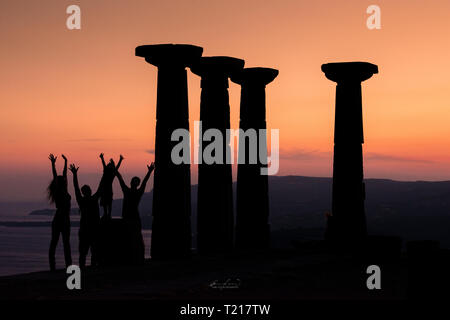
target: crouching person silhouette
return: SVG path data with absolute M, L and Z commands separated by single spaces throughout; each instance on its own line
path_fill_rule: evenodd
M 90 248 L 91 252 L 91 265 L 95 267 L 98 263 L 97 257 L 98 253 L 98 240 L 100 224 L 100 217 L 98 201 L 101 193 L 102 181 L 101 181 L 97 190 L 93 195 L 91 189 L 88 185 L 83 185 L 80 190 L 78 178 L 78 167 L 71 163 L 70 170 L 73 175 L 73 180 L 75 193 L 80 212 L 79 245 L 79 264 L 80 268 L 84 268 L 86 264 L 86 258 Z
M 50 202 L 55 204 L 56 208 L 52 223 L 52 232 L 49 253 L 49 258 L 50 270 L 53 271 L 56 269 L 55 256 L 56 247 L 61 233 L 64 249 L 64 255 L 66 267 L 70 266 L 72 263 L 70 241 L 70 221 L 71 201 L 71 197 L 68 192 L 67 179 L 67 159 L 63 154 L 62 157 L 65 161 L 63 175 L 57 175 L 56 166 L 56 157 L 52 154 L 48 155 L 52 165 L 53 179 L 47 189 Z
M 130 254 L 130 263 L 137 264 L 144 262 L 145 252 L 145 248 L 141 230 L 141 221 L 139 211 L 139 204 L 145 191 L 146 185 L 154 168 L 154 163 L 151 163 L 151 165 L 147 166 L 148 171 L 141 183 L 139 177 L 134 177 L 131 179 L 130 188 L 126 185 L 121 175 L 117 170 L 117 175 L 123 194 L 123 200 L 122 217 L 127 226 L 128 234 L 128 238 L 130 242 L 130 248 L 132 248 L 132 252 Z

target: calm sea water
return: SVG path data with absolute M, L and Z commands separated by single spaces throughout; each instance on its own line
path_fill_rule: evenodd
M 0 226 L 0 276 L 48 270 L 48 251 L 51 235 L 51 227 L 8 227 Z M 78 227 L 72 227 L 71 234 L 72 259 L 74 264 L 78 263 Z M 65 268 L 63 251 L 62 240 L 60 237 L 56 253 L 56 258 L 57 268 Z M 146 258 L 149 258 L 149 250 L 151 234 L 151 230 L 143 230 L 143 234 L 146 248 Z M 87 262 L 90 263 L 90 257 Z
M 51 226 L 30 226 L 10 227 L 0 225 L 0 276 L 17 274 L 48 270 L 49 269 L 48 258 L 48 251 L 51 238 Z M 17 222 L 24 223 L 47 222 L 51 221 L 53 217 L 49 216 L 38 216 L 28 214 L 32 211 L 37 209 L 52 208 L 45 202 L 31 202 L 29 203 L 0 203 L 0 222 Z M 78 227 L 72 227 L 71 232 L 71 239 L 72 259 L 74 264 L 78 264 Z M 65 268 L 62 240 L 60 236 L 56 252 L 56 263 L 57 268 Z M 146 258 L 150 258 L 150 252 L 151 230 L 142 230 L 146 248 L 145 252 Z M 79 216 L 72 216 L 70 221 L 79 221 Z M 90 253 L 87 260 L 88 265 L 90 262 Z

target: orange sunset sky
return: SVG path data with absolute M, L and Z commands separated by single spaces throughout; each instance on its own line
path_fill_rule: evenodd
M 122 170 L 127 180 L 133 175 L 145 175 L 147 163 L 153 159 L 157 69 L 134 55 L 136 45 L 162 43 L 190 43 L 204 47 L 204 56 L 227 55 L 244 59 L 247 67 L 261 66 L 279 69 L 279 77 L 267 87 L 267 127 L 280 129 L 280 175 L 331 176 L 334 117 L 335 84 L 325 78 L 320 69 L 322 63 L 338 61 L 367 61 L 379 65 L 379 73 L 363 84 L 365 177 L 405 180 L 450 180 L 450 1 L 446 0 L 314 0 L 307 1 L 295 0 L 262 1 L 246 0 L 168 0 L 162 1 L 120 0 L 61 0 L 49 1 L 1 0 L 0 5 L 0 138 L 0 201 L 42 200 L 51 174 L 48 153 L 66 154 L 70 161 L 79 164 L 82 183 L 96 184 L 102 173 L 98 153 L 117 158 L 121 152 L 125 157 Z M 190 73 L 188 78 L 191 128 L 199 116 L 200 78 Z M 82 30 L 67 30 L 66 7 L 75 3 L 81 7 Z M 238 128 L 240 87 L 230 83 L 231 127 Z M 372 4 L 380 5 L 382 30 L 368 30 L 366 8 Z M 193 166 L 192 181 L 196 184 L 196 168 Z M 60 171 L 62 164 L 59 155 L 57 164 Z

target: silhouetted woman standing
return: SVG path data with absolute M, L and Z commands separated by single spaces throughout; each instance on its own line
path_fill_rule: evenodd
M 56 163 L 56 157 L 51 153 L 49 157 L 52 165 L 53 180 L 48 187 L 48 197 L 51 203 L 54 203 L 56 207 L 56 211 L 52 223 L 52 235 L 49 252 L 49 258 L 50 268 L 53 272 L 56 268 L 55 257 L 55 253 L 60 234 L 62 234 L 62 237 L 64 249 L 64 254 L 66 267 L 70 266 L 72 263 L 70 241 L 70 221 L 71 201 L 71 197 L 68 192 L 67 173 L 67 159 L 63 154 L 62 157 L 65 161 L 63 175 L 57 175 L 55 163 Z
M 110 219 L 112 215 L 113 190 L 112 184 L 116 175 L 116 172 L 119 168 L 124 158 L 121 154 L 117 167 L 114 162 L 112 158 L 107 165 L 105 162 L 103 153 L 101 152 L 100 157 L 103 167 L 103 175 L 101 180 L 102 188 L 100 196 L 100 205 L 103 207 L 104 211 L 103 219 Z
M 118 170 L 116 173 L 124 196 L 123 201 L 122 216 L 127 228 L 128 233 L 127 237 L 130 244 L 131 251 L 130 254 L 130 263 L 141 264 L 144 260 L 145 255 L 144 248 L 145 248 L 141 230 L 142 229 L 139 211 L 139 205 L 142 197 L 145 191 L 146 185 L 154 168 L 154 163 L 151 163 L 151 165 L 147 166 L 148 170 L 147 173 L 141 182 L 139 177 L 132 177 L 130 187 L 127 186 Z
M 89 249 L 91 250 L 91 265 L 96 266 L 98 262 L 97 257 L 98 252 L 97 250 L 99 229 L 100 227 L 100 222 L 99 205 L 98 201 L 102 187 L 101 182 L 97 190 L 93 195 L 89 185 L 83 185 L 80 190 L 78 178 L 78 168 L 72 163 L 69 168 L 73 175 L 73 181 L 74 185 L 75 197 L 79 207 L 80 213 L 80 226 L 78 236 L 79 234 L 79 264 L 80 268 L 84 268 L 86 263 L 86 259 Z

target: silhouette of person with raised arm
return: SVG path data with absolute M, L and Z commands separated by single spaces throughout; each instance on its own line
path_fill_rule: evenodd
M 135 176 L 131 180 L 130 187 L 127 186 L 119 172 L 116 173 L 123 193 L 123 200 L 122 217 L 127 226 L 128 232 L 128 238 L 130 242 L 131 252 L 131 262 L 136 263 L 141 263 L 144 259 L 144 243 L 141 230 L 141 221 L 139 213 L 139 204 L 145 191 L 146 185 L 154 168 L 154 164 L 153 161 L 149 167 L 147 165 L 148 171 L 141 183 L 140 178 Z
M 79 266 L 84 269 L 86 262 L 86 257 L 90 248 L 91 252 L 91 265 L 94 266 L 98 263 L 97 257 L 98 251 L 97 245 L 100 222 L 99 204 L 98 201 L 101 193 L 102 183 L 102 179 L 100 182 L 97 190 L 93 195 L 90 187 L 87 185 L 83 185 L 80 190 L 78 178 L 78 167 L 71 163 L 70 170 L 73 175 L 73 181 L 76 198 L 80 211 L 79 245 Z
M 62 157 L 65 161 L 64 166 L 63 175 L 57 175 L 56 166 L 56 157 L 52 154 L 48 155 L 52 165 L 53 179 L 47 188 L 49 201 L 55 204 L 56 210 L 52 223 L 52 234 L 49 252 L 49 258 L 50 270 L 53 271 L 56 269 L 55 257 L 55 253 L 60 234 L 62 234 L 63 245 L 64 247 L 64 254 L 66 267 L 70 266 L 72 263 L 70 241 L 70 221 L 71 201 L 71 197 L 68 192 L 67 175 L 67 159 L 63 154 Z
M 102 188 L 100 196 L 100 204 L 104 210 L 104 214 L 102 218 L 111 219 L 113 196 L 113 190 L 112 186 L 116 173 L 119 168 L 124 158 L 121 154 L 117 167 L 114 162 L 112 158 L 107 165 L 105 162 L 103 152 L 100 155 L 103 167 L 103 174 L 101 184 L 102 184 Z

